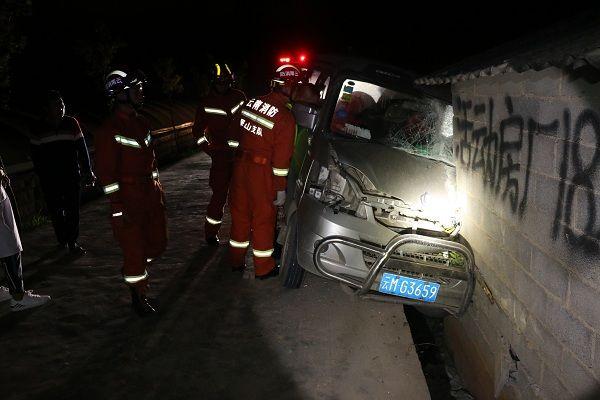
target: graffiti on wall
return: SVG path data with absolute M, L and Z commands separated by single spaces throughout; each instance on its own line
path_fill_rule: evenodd
M 554 240 L 564 236 L 570 244 L 590 252 L 600 252 L 596 240 L 600 238 L 600 230 L 597 226 L 597 213 L 592 176 L 600 171 L 600 116 L 593 110 L 587 109 L 572 117 L 569 109 L 564 109 L 561 116 L 549 121 L 538 121 L 531 117 L 525 117 L 515 110 L 512 97 L 506 96 L 501 104 L 495 104 L 493 97 L 482 103 L 474 103 L 471 99 L 454 98 L 455 131 L 458 136 L 455 140 L 455 156 L 461 167 L 474 172 L 480 172 L 483 185 L 508 204 L 511 211 L 522 219 L 527 209 L 530 192 L 532 162 L 538 135 L 545 135 L 564 138 L 559 151 L 559 174 L 560 178 L 556 192 L 556 207 L 551 235 Z M 584 189 L 588 218 L 582 234 L 574 231 L 571 227 L 574 221 L 575 205 L 575 194 L 578 187 Z M 582 154 L 581 138 L 584 131 L 593 132 L 597 144 L 591 157 Z M 497 122 L 496 118 L 498 107 L 503 107 L 502 114 L 506 116 Z M 486 121 L 483 125 L 476 127 L 473 119 Z

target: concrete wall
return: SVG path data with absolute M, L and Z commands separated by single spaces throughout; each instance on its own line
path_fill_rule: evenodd
M 474 248 L 478 270 L 478 281 L 471 307 L 464 317 L 445 321 L 448 341 L 459 368 L 477 398 L 563 399 L 600 399 L 600 188 L 600 84 L 591 84 L 559 69 L 551 68 L 540 72 L 514 73 L 462 82 L 453 85 L 454 139 L 458 186 L 467 196 L 464 235 Z

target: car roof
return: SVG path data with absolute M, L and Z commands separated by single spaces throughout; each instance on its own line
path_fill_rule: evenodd
M 373 72 L 376 70 L 381 70 L 405 79 L 417 76 L 415 72 L 404 69 L 375 60 L 370 59 L 332 54 L 327 54 L 323 55 L 318 55 L 313 63 L 316 66 L 326 67 L 332 72 L 347 70 L 363 73 Z
M 451 99 L 450 89 L 446 87 L 431 87 L 418 86 L 413 83 L 418 75 L 414 72 L 406 69 L 374 60 L 333 54 L 317 55 L 312 63 L 312 68 L 325 70 L 336 75 L 340 73 L 349 73 L 353 72 L 370 77 L 378 81 L 388 82 L 396 86 L 407 86 L 414 90 L 439 99 L 449 103 Z

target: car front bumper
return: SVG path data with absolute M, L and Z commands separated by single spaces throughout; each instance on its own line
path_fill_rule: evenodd
M 342 213 L 335 213 L 321 203 L 311 198 L 304 198 L 298 210 L 298 232 L 299 236 L 298 261 L 302 267 L 316 274 L 345 283 L 357 289 L 359 295 L 377 299 L 444 309 L 454 315 L 461 315 L 466 309 L 470 301 L 474 285 L 474 264 L 472 252 L 463 245 L 453 241 L 416 234 L 408 234 L 400 235 L 377 222 L 371 214 L 366 220 Z M 378 292 L 381 276 L 385 272 L 441 284 L 436 301 L 432 303 L 385 294 Z M 459 265 L 452 264 L 447 256 L 449 252 L 460 253 L 463 262 Z

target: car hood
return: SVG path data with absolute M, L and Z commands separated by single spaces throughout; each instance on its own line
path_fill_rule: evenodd
M 342 164 L 346 164 L 358 169 L 367 176 L 379 191 L 399 198 L 417 207 L 421 207 L 421 197 L 425 192 L 438 199 L 447 199 L 455 189 L 455 168 L 443 162 L 411 154 L 400 149 L 386 146 L 380 144 L 355 141 L 346 141 L 334 140 L 331 144 L 337 155 L 338 159 Z

